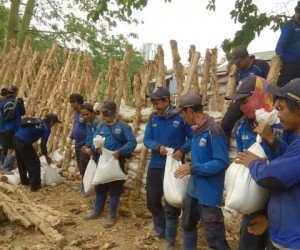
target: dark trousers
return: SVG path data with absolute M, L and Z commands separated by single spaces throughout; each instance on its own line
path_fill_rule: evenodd
M 283 65 L 281 70 L 280 75 L 277 82 L 277 86 L 281 87 L 285 86 L 288 82 L 295 78 L 300 78 L 300 61 L 293 61 L 291 62 L 283 62 Z
M 115 196 L 113 195 L 120 196 L 123 191 L 123 185 L 125 181 L 123 180 L 116 180 L 118 181 L 113 181 L 108 183 L 96 185 L 95 188 L 96 193 L 106 193 L 108 192 L 110 196 Z M 119 158 L 119 163 L 122 170 L 124 173 L 125 165 L 125 158 Z
M 182 218 L 182 226 L 184 233 L 184 238 L 186 231 L 188 236 L 187 240 L 192 239 L 188 232 L 196 232 L 192 238 L 196 239 L 197 225 L 199 219 L 202 219 L 204 228 L 205 236 L 208 244 L 211 249 L 230 249 L 230 248 L 226 240 L 225 232 L 224 217 L 221 208 L 217 207 L 208 206 L 200 205 L 197 199 L 193 198 L 187 194 L 185 198 L 184 203 Z M 186 249 L 196 249 L 195 243 L 193 247 L 188 241 Z
M 10 149 L 14 149 L 14 143 L 15 131 L 13 130 L 8 130 L 4 132 L 3 139 L 3 149 L 4 155 L 6 155 L 9 148 Z
M 41 184 L 41 180 L 40 173 L 41 175 L 40 163 L 39 159 L 34 148 L 31 144 L 29 144 L 22 140 L 15 137 L 14 143 L 15 147 L 15 151 L 17 163 L 20 175 L 21 183 L 24 185 L 30 185 L 32 189 L 36 189 L 40 188 Z M 28 178 L 27 176 L 28 173 Z
M 87 166 L 90 159 L 89 155 L 81 151 L 82 146 L 75 146 L 75 152 L 76 160 L 78 165 L 79 171 L 82 177 L 83 177 Z
M 157 169 L 149 168 L 147 173 L 146 188 L 147 207 L 149 211 L 154 215 L 152 216 L 157 216 L 163 213 L 165 213 L 167 219 L 171 220 L 178 219 L 179 216 L 181 212 L 181 210 L 172 206 L 166 202 L 164 208 L 161 201 L 164 194 L 163 189 L 164 169 Z
M 263 213 L 262 211 L 247 215 L 243 215 L 242 220 L 242 222 L 240 232 L 240 236 L 238 249 L 241 250 L 263 250 L 267 247 L 268 243 L 268 234 L 266 231 L 263 235 L 257 236 L 248 232 L 248 228 L 250 224 L 251 219 L 252 220 L 258 215 Z
M 227 111 L 222 119 L 221 124 L 221 126 L 224 132 L 227 137 L 230 137 L 232 131 L 235 126 L 236 123 L 243 115 L 242 111 L 240 109 L 240 104 L 238 103 L 232 103 L 232 104 Z

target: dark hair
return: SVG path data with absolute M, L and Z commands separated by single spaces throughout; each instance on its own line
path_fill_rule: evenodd
M 84 109 L 85 109 L 92 113 L 95 113 L 93 107 L 93 105 L 89 103 L 86 102 L 81 105 L 81 110 Z
M 300 108 L 299 103 L 296 101 L 282 97 L 278 97 L 274 96 L 273 101 L 274 104 L 277 100 L 285 100 L 287 108 L 291 111 L 293 112 L 297 112 Z
M 83 96 L 77 93 L 74 93 L 69 96 L 69 100 L 71 103 L 75 103 L 82 104 L 84 103 L 84 100 Z
M 300 13 L 300 2 L 299 0 L 295 8 L 295 13 Z
M 189 108 L 191 108 L 194 112 L 198 112 L 203 111 L 203 105 L 201 104 L 200 104 L 193 106 L 189 107 L 185 107 L 182 109 L 187 110 Z

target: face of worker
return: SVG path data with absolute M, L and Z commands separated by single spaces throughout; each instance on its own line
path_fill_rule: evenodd
M 190 108 L 184 108 L 180 113 L 184 119 L 186 123 L 188 123 L 190 125 L 195 125 L 196 123 L 194 113 Z
M 73 110 L 75 111 L 79 111 L 81 106 L 82 105 L 76 102 L 70 102 L 70 104 Z
M 299 13 L 295 13 L 295 21 L 299 23 L 300 23 L 300 11 Z
M 151 100 L 153 107 L 159 114 L 163 114 L 166 111 L 170 104 L 170 100 L 168 99 L 161 99 L 159 100 Z
M 254 119 L 255 117 L 255 110 L 251 104 L 251 96 L 244 98 L 238 101 L 239 104 L 240 102 L 240 109 L 246 117 L 250 119 Z
M 294 111 L 290 110 L 287 105 L 285 99 L 277 99 L 275 103 L 275 107 L 278 111 L 278 117 L 280 120 L 282 124 L 283 128 L 283 130 L 288 131 L 294 132 L 295 131 L 299 128 L 300 120 L 300 110 Z
M 85 109 L 81 109 L 81 114 L 85 121 L 90 123 L 91 122 L 93 121 L 95 116 L 94 113 L 89 111 L 90 110 Z
M 247 64 L 247 57 L 245 57 L 241 59 L 236 65 L 240 70 L 242 70 L 246 69 L 248 65 Z

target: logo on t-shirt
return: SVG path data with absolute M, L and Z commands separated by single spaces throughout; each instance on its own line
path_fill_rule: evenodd
M 84 118 L 82 117 L 80 117 L 79 120 L 80 123 L 84 123 Z
M 173 127 L 178 128 L 180 123 L 179 121 L 174 121 L 173 123 Z
M 242 135 L 241 138 L 243 140 L 249 140 L 249 136 L 247 135 Z
M 200 148 L 201 147 L 205 147 L 207 142 L 208 141 L 204 138 L 201 138 L 201 139 L 199 143 Z
M 157 127 L 157 123 L 153 123 L 152 125 L 153 127 Z
M 121 129 L 117 128 L 115 130 L 116 135 L 117 134 L 121 134 Z

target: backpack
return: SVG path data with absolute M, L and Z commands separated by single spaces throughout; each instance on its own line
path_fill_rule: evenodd
M 21 127 L 26 127 L 39 125 L 42 122 L 38 119 L 33 117 L 24 117 L 26 118 L 22 118 L 21 123 Z
M 7 101 L 3 106 L 3 120 L 4 122 L 8 122 L 12 120 L 14 117 L 17 104 L 18 100 L 18 97 L 15 97 L 17 98 Z

